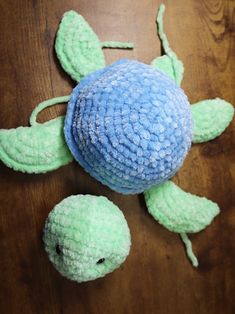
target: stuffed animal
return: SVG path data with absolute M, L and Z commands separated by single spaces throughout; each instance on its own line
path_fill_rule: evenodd
M 29 173 L 42 173 L 56 169 L 69 163 L 74 159 L 92 176 L 116 192 L 127 194 L 144 193 L 148 211 L 157 221 L 169 230 L 180 234 L 192 263 L 196 267 L 198 263 L 187 234 L 200 231 L 210 224 L 219 211 L 218 205 L 206 198 L 186 193 L 170 180 L 181 166 L 192 144 L 204 142 L 214 139 L 224 131 L 234 116 L 234 107 L 223 99 L 204 100 L 191 105 L 180 85 L 183 78 L 184 65 L 171 49 L 163 29 L 163 14 L 165 7 L 161 4 L 157 17 L 158 32 L 166 55 L 154 59 L 150 66 L 134 60 L 120 60 L 106 67 L 102 47 L 133 48 L 132 43 L 107 42 L 101 43 L 96 35 L 81 15 L 71 11 L 65 13 L 58 30 L 55 47 L 57 55 L 63 68 L 78 84 L 69 96 L 58 97 L 41 103 L 34 110 L 30 118 L 31 126 L 0 131 L 0 159 L 8 166 L 16 170 Z M 44 230 L 45 247 L 50 259 L 61 274 L 78 282 L 90 280 L 101 277 L 117 268 L 128 256 L 130 245 L 130 233 L 123 214 L 113 203 L 101 196 L 78 195 L 69 197 L 56 206 L 49 215 Z M 68 102 L 66 117 L 59 117 L 42 124 L 36 122 L 37 114 L 46 107 L 63 102 Z

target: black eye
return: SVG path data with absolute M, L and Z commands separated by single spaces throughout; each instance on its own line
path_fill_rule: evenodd
M 98 260 L 96 264 L 102 264 L 105 260 L 105 258 L 102 258 Z
M 62 253 L 62 251 L 58 243 L 56 246 L 56 253 L 59 255 L 63 254 Z

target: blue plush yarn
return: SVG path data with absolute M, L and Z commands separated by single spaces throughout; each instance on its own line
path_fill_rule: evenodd
M 136 61 L 120 60 L 112 65 L 93 73 L 82 80 L 78 86 L 74 89 L 69 103 L 64 127 L 65 137 L 72 154 L 88 173 L 112 189 L 125 194 L 140 193 L 154 185 L 159 184 L 173 176 L 181 165 L 191 145 L 192 135 L 192 123 L 190 107 L 187 98 L 182 90 L 165 74 L 145 64 Z

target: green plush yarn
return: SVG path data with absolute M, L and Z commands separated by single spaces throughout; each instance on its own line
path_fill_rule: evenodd
M 110 41 L 100 42 L 99 39 L 93 30 L 84 18 L 75 11 L 69 11 L 64 14 L 57 33 L 55 48 L 58 58 L 63 68 L 74 80 L 78 82 L 85 76 L 105 66 L 105 60 L 102 48 L 134 49 L 133 43 L 128 42 Z
M 232 105 L 226 101 L 218 98 L 211 100 L 204 100 L 194 104 L 191 107 L 192 114 L 193 120 L 193 143 L 199 143 L 208 141 L 213 139 L 220 135 L 228 126 L 233 118 L 234 114 L 234 109 Z
M 203 197 L 201 197 L 187 193 L 181 189 L 171 181 L 167 181 L 144 192 L 145 198 L 149 213 L 161 224 L 166 228 L 171 231 L 179 233 L 192 233 L 200 231 L 210 224 L 215 216 L 219 214 L 219 208 L 217 204 Z
M 83 17 L 74 11 L 69 11 L 64 14 L 58 30 L 56 39 L 55 48 L 58 58 L 64 70 L 76 81 L 80 81 L 81 78 L 92 72 L 104 67 L 105 65 L 105 61 L 104 56 L 99 39 L 95 33 Z
M 179 85 L 180 85 L 183 78 L 184 68 L 182 61 L 178 59 L 178 58 L 174 51 L 170 48 L 169 43 L 167 37 L 164 32 L 163 25 L 163 16 L 165 9 L 165 5 L 161 4 L 158 11 L 156 20 L 158 33 L 164 50 L 166 54 L 166 55 L 159 57 L 155 58 L 151 63 L 151 65 L 155 68 L 160 70 L 172 78 Z
M 172 62 L 170 58 L 166 55 L 155 58 L 151 63 L 151 64 L 154 68 L 159 70 L 163 72 L 174 80 L 175 80 L 175 71 L 172 65 Z
M 51 261 L 55 267 L 61 274 L 69 279 L 81 282 L 92 280 L 104 276 L 120 266 L 125 260 L 129 253 L 131 243 L 129 229 L 123 214 L 116 205 L 115 205 L 105 197 L 101 196 L 82 195 L 68 197 L 58 204 L 51 212 L 48 217 L 44 230 L 44 238 L 45 248 Z
M 64 117 L 59 117 L 43 124 L 32 127 L 19 127 L 15 129 L 4 130 L 0 130 L 0 158 L 3 163 L 14 170 L 29 173 L 44 173 L 58 168 L 71 162 L 73 158 L 66 145 L 64 139 L 63 131 Z
M 195 256 L 192 249 L 192 245 L 191 242 L 186 233 L 181 233 L 180 236 L 185 245 L 186 252 L 188 257 L 191 261 L 191 262 L 194 267 L 198 267 L 199 264 L 198 261 L 197 257 Z
M 219 208 L 217 204 L 205 198 L 190 194 L 185 192 L 177 186 L 172 181 L 168 181 L 144 192 L 146 202 L 149 213 L 161 224 L 170 231 L 176 232 L 180 234 L 181 238 L 185 245 L 186 252 L 194 267 L 198 267 L 198 261 L 192 250 L 191 242 L 186 233 L 192 233 L 200 231 L 210 224 L 215 216 L 219 214 Z
M 100 42 L 102 48 L 109 48 L 126 49 L 132 49 L 134 48 L 134 44 L 130 42 L 126 42 L 110 41 Z
M 42 102 L 37 105 L 33 110 L 29 119 L 29 122 L 31 126 L 39 125 L 40 123 L 37 122 L 37 117 L 40 112 L 49 107 L 53 106 L 57 104 L 67 103 L 70 99 L 71 96 L 69 95 L 65 95 L 67 96 L 61 96 L 49 99 Z
M 36 122 L 36 117 L 39 112 L 46 107 L 69 100 L 69 96 L 59 97 L 48 100 L 38 105 L 35 110 L 34 110 L 30 119 L 32 127 L 19 127 L 15 129 L 7 129 L 9 130 L 1 129 L 0 132 L 0 159 L 5 165 L 18 171 L 29 173 L 44 173 L 58 168 L 71 162 L 73 158 L 65 142 L 63 131 L 64 117 L 58 117 L 42 124 Z
M 66 145 L 64 139 L 63 131 L 64 117 L 60 117 L 45 123 L 31 127 L 19 127 L 15 129 L 4 130 L 0 130 L 0 158 L 3 163 L 14 170 L 29 173 L 44 173 L 58 168 L 71 162 L 73 158 Z

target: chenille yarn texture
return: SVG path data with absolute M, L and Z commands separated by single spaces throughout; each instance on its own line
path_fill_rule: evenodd
M 155 58 L 151 63 L 151 67 L 136 61 L 121 60 L 105 68 L 104 56 L 101 47 L 133 48 L 132 43 L 100 42 L 97 36 L 82 16 L 73 11 L 65 12 L 56 37 L 56 53 L 64 70 L 75 80 L 81 83 L 74 90 L 71 97 L 64 126 L 63 117 L 41 124 L 36 123 L 36 117 L 39 111 L 60 101 L 67 102 L 71 96 L 61 97 L 45 101 L 35 108 L 30 118 L 31 127 L 21 127 L 13 130 L 0 130 L 0 159 L 8 166 L 16 170 L 31 173 L 41 173 L 53 170 L 70 162 L 73 156 L 90 174 L 114 190 L 126 194 L 144 192 L 148 209 L 155 219 L 171 231 L 178 232 L 185 244 L 187 253 L 195 267 L 199 264 L 192 251 L 191 243 L 185 232 L 197 232 L 206 227 L 219 212 L 218 206 L 209 200 L 186 193 L 171 182 L 167 181 L 180 167 L 192 142 L 197 143 L 211 140 L 220 135 L 229 124 L 234 114 L 233 106 L 222 99 L 204 100 L 189 107 L 187 99 L 183 92 L 178 86 L 182 82 L 184 69 L 183 64 L 171 48 L 163 31 L 163 19 L 164 6 L 161 4 L 157 18 L 159 35 L 166 55 Z M 49 216 L 45 230 L 44 238 L 49 257 L 59 271 L 68 278 L 79 281 L 91 280 L 104 275 L 121 264 L 115 258 L 110 265 L 110 260 L 96 253 L 96 244 L 106 246 L 106 237 L 104 242 L 91 241 L 92 251 L 89 241 L 85 242 L 83 235 L 77 240 L 77 230 L 83 230 L 88 238 L 94 233 L 99 237 L 103 215 L 97 214 L 95 227 L 81 228 L 84 224 L 82 219 L 77 219 L 72 209 L 77 208 L 76 214 L 80 211 L 83 198 L 72 198 L 75 207 L 70 206 L 70 201 L 66 200 L 57 206 L 53 213 L 61 206 L 67 209 L 65 217 L 55 214 Z M 109 228 L 105 223 L 104 227 L 107 232 L 109 241 L 113 241 L 115 234 Z M 84 207 L 91 203 L 98 208 L 100 203 L 89 197 L 89 202 Z M 63 126 L 69 150 L 64 141 Z M 128 236 L 124 236 L 123 243 L 128 243 Z M 104 268 L 94 267 L 102 264 Z M 84 216 L 90 215 L 83 210 Z M 121 253 L 124 261 L 126 255 Z M 126 223 L 121 220 L 121 225 Z
M 80 82 L 80 79 L 88 74 L 105 66 L 105 61 L 101 46 L 99 40 L 97 36 L 82 16 L 78 14 L 74 11 L 67 11 L 64 15 L 59 28 L 57 35 L 55 47 L 57 55 L 60 60 L 61 64 L 66 72 L 70 74 L 73 79 Z
M 106 68 L 86 77 L 73 91 L 68 107 L 64 128 L 67 144 L 76 160 L 95 178 L 116 191 L 126 194 L 140 193 L 154 185 L 159 184 L 173 176 L 181 165 L 191 145 L 192 135 L 192 123 L 190 106 L 184 92 L 176 85 L 174 81 L 160 71 L 154 69 L 150 66 L 137 61 L 121 60 Z
M 164 33 L 163 26 L 163 15 L 165 11 L 165 5 L 161 4 L 156 18 L 156 22 L 158 26 L 158 33 L 160 40 L 161 38 L 161 43 L 165 53 L 165 55 L 155 58 L 151 63 L 151 65 L 155 68 L 160 70 L 168 75 L 179 85 L 180 85 L 183 78 L 184 68 L 184 66 L 182 62 L 177 56 L 175 52 L 170 48 L 168 40 L 166 34 Z
M 210 225 L 212 221 L 220 212 L 219 206 L 215 203 L 205 198 L 190 194 L 182 190 L 171 181 L 167 181 L 157 186 L 155 186 L 144 192 L 145 200 L 149 213 L 161 224 L 170 231 L 179 233 L 185 245 L 187 254 L 194 267 L 198 267 L 198 261 L 193 252 L 191 242 L 186 234 L 198 232 Z
M 100 42 L 98 37 L 91 27 L 83 17 L 72 9 L 64 14 L 57 33 L 55 48 L 57 56 L 63 68 L 74 80 L 78 82 L 85 76 L 105 66 L 105 60 L 102 48 L 111 48 L 132 49 L 134 44 L 127 42 L 110 41 Z
M 64 117 L 58 117 L 44 123 L 37 123 L 36 120 L 37 114 L 46 107 L 67 101 L 69 97 L 65 96 L 63 97 L 59 97 L 42 102 L 35 108 L 31 116 L 30 121 L 31 127 L 20 127 L 7 130 L 1 129 L 0 132 L 0 159 L 9 167 L 15 169 L 13 170 L 29 173 L 44 173 L 58 168 L 71 162 L 73 158 L 68 148 L 64 139 L 63 129 L 64 121 Z
M 203 142 L 208 141 L 217 137 L 226 129 L 232 120 L 234 115 L 234 109 L 232 105 L 226 101 L 222 99 L 217 98 L 215 99 L 203 100 L 196 103 L 191 106 L 193 121 L 194 121 L 193 130 L 193 143 L 199 143 Z
M 58 204 L 50 213 L 46 222 L 44 230 L 44 238 L 45 248 L 51 261 L 59 272 L 64 276 L 72 280 L 79 282 L 87 281 L 102 277 L 120 266 L 125 260 L 129 253 L 131 242 L 129 229 L 123 214 L 116 205 L 115 205 L 105 197 L 101 196 L 83 195 L 77 195 L 68 197 Z
M 171 231 L 179 233 L 193 233 L 201 231 L 211 223 L 215 216 L 219 214 L 219 208 L 217 204 L 205 198 L 190 194 L 185 192 L 177 186 L 171 181 L 167 181 L 160 185 L 151 188 L 144 193 L 148 210 L 158 222 Z

